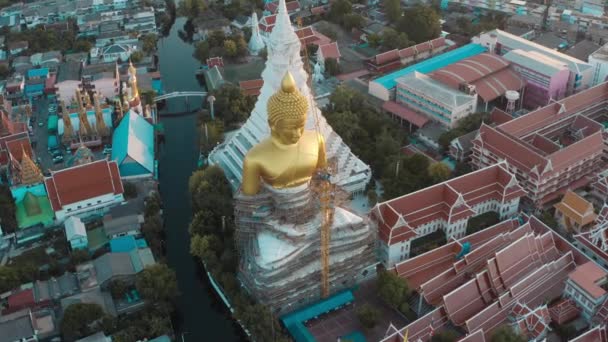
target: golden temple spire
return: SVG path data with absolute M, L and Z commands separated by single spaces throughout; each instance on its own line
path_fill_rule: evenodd
M 64 130 L 63 128 L 63 132 L 62 141 L 64 145 L 68 145 L 72 142 L 74 134 L 74 129 L 71 120 L 68 109 L 64 107 L 63 106 L 64 110 L 62 114 L 63 124 Z
M 99 94 L 95 93 L 94 95 L 95 118 L 96 116 L 96 127 L 98 134 L 104 137 L 105 137 L 109 135 L 109 130 L 104 121 L 103 116 L 102 107 L 101 109 Z
M 85 90 L 83 88 L 82 93 L 82 97 L 84 98 L 84 102 L 86 106 L 87 109 L 91 107 L 92 106 L 91 99 L 89 93 Z
M 81 136 L 88 137 L 92 135 L 93 131 L 89 122 L 88 119 L 86 110 L 83 107 L 79 112 L 78 114 L 80 123 L 79 130 L 79 135 Z
M 131 97 L 128 102 L 139 101 L 139 94 L 137 80 L 136 73 L 137 75 L 137 70 L 133 65 L 131 60 L 129 60 L 129 66 L 128 70 L 129 76 L 129 86 L 131 89 Z
M 22 154 L 20 166 L 20 179 L 21 183 L 27 185 L 32 184 L 39 183 L 43 181 L 43 176 L 40 170 L 32 160 L 26 152 L 25 148 L 22 144 Z
M 79 90 L 80 89 L 76 89 L 75 94 L 76 103 L 77 103 L 79 111 L 83 108 L 83 104 L 81 94 Z

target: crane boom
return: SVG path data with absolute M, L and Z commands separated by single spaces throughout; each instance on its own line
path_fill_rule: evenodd
M 328 162 L 324 168 L 317 170 L 319 184 L 315 190 L 320 202 L 320 207 L 322 216 L 322 220 L 320 232 L 321 279 L 321 297 L 324 298 L 328 297 L 330 293 L 329 279 L 330 275 L 330 251 L 331 229 L 333 223 L 335 206 L 333 193 L 334 193 L 333 185 L 331 182 L 331 171 Z M 320 137 L 321 133 L 319 123 L 318 110 L 314 103 L 313 98 L 314 90 L 312 86 L 310 72 L 310 64 L 308 58 L 308 52 L 306 44 L 304 50 L 304 67 L 308 75 L 308 83 L 310 91 L 310 98 L 311 105 L 310 107 L 314 114 L 315 118 L 315 130 Z M 298 28 L 302 29 L 302 19 L 300 16 L 297 20 Z

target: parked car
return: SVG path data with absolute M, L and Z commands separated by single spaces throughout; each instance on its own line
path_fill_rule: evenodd
M 39 127 L 43 127 L 44 125 L 44 123 L 43 122 L 39 122 L 38 125 Z
M 53 159 L 52 159 L 54 164 L 58 164 L 63 162 L 64 159 L 63 156 L 59 155 L 60 156 L 53 157 Z

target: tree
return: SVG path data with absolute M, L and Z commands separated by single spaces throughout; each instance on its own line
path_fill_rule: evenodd
M 91 259 L 90 255 L 88 251 L 84 249 L 77 249 L 72 251 L 71 260 L 74 265 L 78 265 L 85 262 L 90 260 Z
M 385 301 L 387 304 L 396 309 L 400 309 L 402 304 L 406 302 L 410 294 L 410 291 L 407 282 L 392 271 L 381 271 L 378 277 L 377 284 L 378 288 L 377 292 L 381 299 Z
M 15 232 L 17 228 L 17 222 L 15 214 L 16 212 L 16 205 L 13 197 L 9 187 L 4 184 L 0 184 L 0 227 L 5 234 L 7 234 Z
M 209 46 L 212 47 L 218 47 L 223 45 L 226 38 L 224 31 L 220 30 L 213 30 L 209 35 L 207 41 L 209 42 Z
M 200 41 L 195 44 L 194 55 L 194 56 L 201 64 L 205 64 L 207 59 L 210 57 L 210 47 L 208 41 Z
M 214 95 L 216 99 L 214 105 L 216 116 L 219 119 L 223 120 L 225 127 L 232 128 L 245 121 L 249 116 L 255 104 L 255 99 L 247 95 L 237 86 L 229 84 L 225 84 L 214 92 Z
M 142 39 L 143 43 L 143 51 L 147 53 L 148 54 L 156 50 L 156 46 L 158 38 L 156 34 L 152 33 L 150 33 L 145 35 Z
M 338 75 L 340 72 L 340 66 L 338 62 L 335 58 L 326 58 L 324 62 L 325 68 L 326 71 L 329 75 L 334 76 Z
M 204 13 L 207 8 L 207 4 L 205 0 L 184 0 L 179 2 L 177 9 L 177 15 L 187 17 L 188 19 L 192 19 L 200 16 Z
M 129 287 L 127 283 L 122 280 L 118 279 L 116 279 L 111 282 L 109 286 L 110 292 L 112 296 L 112 298 L 116 299 L 120 299 L 121 298 L 126 294 Z
M 510 326 L 506 325 L 502 325 L 494 331 L 491 335 L 490 342 L 525 342 L 528 340 L 521 335 L 517 334 Z
M 433 180 L 433 182 L 438 183 L 446 180 L 450 177 L 451 171 L 447 165 L 445 163 L 441 162 L 436 162 L 429 165 L 428 170 L 429 175 L 430 175 Z
M 9 266 L 0 266 L 0 293 L 4 293 L 13 289 L 20 285 L 20 280 L 19 273 L 13 268 Z
M 216 166 L 211 166 L 202 170 L 198 170 L 193 173 L 189 180 L 189 188 L 195 210 L 199 211 L 206 210 L 214 214 L 220 220 L 222 216 L 227 217 L 232 216 L 232 192 L 231 187 L 225 177 L 222 169 Z
M 541 216 L 540 219 L 544 224 L 553 229 L 557 229 L 559 225 L 553 214 L 549 211 L 543 211 Z
M 73 341 L 82 337 L 90 335 L 100 330 L 94 323 L 102 318 L 105 315 L 102 309 L 98 304 L 80 303 L 72 304 L 67 307 L 64 313 L 63 319 L 61 322 L 61 332 L 64 338 L 69 341 Z
M 421 43 L 438 37 L 441 33 L 440 18 L 438 14 L 429 6 L 423 6 L 419 5 L 405 10 L 402 17 L 397 24 L 399 31 L 407 34 L 409 38 L 416 43 Z
M 138 63 L 142 61 L 144 56 L 143 52 L 139 51 L 135 51 L 130 55 L 130 59 L 132 63 Z
M 442 331 L 432 336 L 431 341 L 432 342 L 454 342 L 459 340 L 458 336 L 454 331 L 450 330 L 442 330 Z
M 212 121 L 203 122 L 200 127 L 201 136 L 200 141 L 201 152 L 206 153 L 210 152 L 213 148 L 223 140 L 224 128 L 224 123 L 220 120 L 214 120 Z
M 237 56 L 237 46 L 235 42 L 232 40 L 228 39 L 224 41 L 223 46 L 227 57 L 231 57 L 232 58 Z
M 8 66 L 4 64 L 0 64 L 0 78 L 1 80 L 5 80 L 10 74 L 10 70 Z
M 165 264 L 160 263 L 147 267 L 136 276 L 136 285 L 137 291 L 141 294 L 143 298 L 150 301 L 151 303 L 160 304 L 161 309 L 166 309 L 171 301 L 176 298 L 179 294 L 175 272 Z
M 241 57 L 245 57 L 248 53 L 248 47 L 247 43 L 242 35 L 237 35 L 239 36 L 233 37 L 233 41 L 235 42 L 236 46 L 236 56 Z
M 332 3 L 330 10 L 328 14 L 329 19 L 335 23 L 342 24 L 344 16 L 352 12 L 352 3 L 348 0 L 337 0 Z
M 154 100 L 157 94 L 155 90 L 151 89 L 148 89 L 144 90 L 140 89 L 139 91 L 141 100 L 143 101 L 143 104 L 152 106 L 155 102 Z
M 124 195 L 125 199 L 129 199 L 136 198 L 138 193 L 137 190 L 137 188 L 135 184 L 131 182 L 123 182 Z
M 219 238 L 215 235 L 211 234 L 202 236 L 197 234 L 192 236 L 191 241 L 190 253 L 204 261 L 209 269 L 217 269 L 218 266 L 222 266 L 218 257 L 218 253 L 221 252 L 222 243 Z
M 365 19 L 360 15 L 355 13 L 351 13 L 346 15 L 343 17 L 343 27 L 347 30 L 349 31 L 355 28 L 357 29 L 361 29 L 365 24 Z
M 155 192 L 145 198 L 144 216 L 147 217 L 155 216 L 159 213 L 161 204 L 161 200 L 159 195 L 157 195 L 159 194 Z
M 397 23 L 397 22 L 400 18 L 402 14 L 401 4 L 400 0 L 384 0 L 383 5 L 384 3 L 384 8 L 387 15 L 388 20 L 392 23 Z
M 375 327 L 378 322 L 380 313 L 377 309 L 367 303 L 357 308 L 356 313 L 358 319 L 362 326 L 367 329 L 371 329 Z
M 377 47 L 381 46 L 382 42 L 382 37 L 379 35 L 374 33 L 367 35 L 367 40 L 370 46 L 377 48 Z
M 381 44 L 384 50 L 401 49 L 407 47 L 410 43 L 407 34 L 398 32 L 391 28 L 387 28 L 382 32 L 381 37 Z

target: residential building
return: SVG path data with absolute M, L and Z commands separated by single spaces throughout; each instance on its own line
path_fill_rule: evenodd
M 135 13 L 131 16 L 125 20 L 124 30 L 129 31 L 134 31 L 141 35 L 146 34 L 152 33 L 156 33 L 157 30 L 154 9 L 144 10 Z
M 94 162 L 53 172 L 50 177 L 45 179 L 45 183 L 51 204 L 57 220 L 61 222 L 70 216 L 77 216 L 82 218 L 93 215 L 103 215 L 109 207 L 119 204 L 124 201 L 123 193 L 124 191 L 120 177 L 118 166 L 115 161 L 100 160 Z
M 130 111 L 121 119 L 119 124 L 114 131 L 112 136 L 113 146 L 111 157 L 118 165 L 121 177 L 125 179 L 148 177 L 154 177 L 156 173 L 155 148 L 154 140 L 155 136 L 154 128 L 152 124 L 142 116 Z
M 63 59 L 60 51 L 47 51 L 49 52 L 39 53 L 33 54 L 30 58 L 32 65 L 42 68 L 45 68 L 51 72 L 56 72 L 59 66 Z
M 384 202 L 379 203 L 372 209 L 371 218 L 378 230 L 378 238 L 380 260 L 386 268 L 392 268 L 396 264 L 409 258 L 412 248 L 412 244 L 416 239 L 438 231 L 442 230 L 448 241 L 452 238 L 461 238 L 465 236 L 469 218 L 488 212 L 494 211 L 503 219 L 517 215 L 519 200 L 526 193 L 508 169 L 507 163 L 499 163 L 448 181 Z
M 552 103 L 544 107 L 494 127 L 482 124 L 478 135 L 473 141 L 472 165 L 476 168 L 482 168 L 501 160 L 507 160 L 510 168 L 527 192 L 527 198 L 538 208 L 562 196 L 568 189 L 575 190 L 590 183 L 592 179 L 604 165 L 602 158 L 604 154 L 603 125 L 604 105 L 608 98 L 608 82 Z
M 473 42 L 481 45 L 487 48 L 490 53 L 495 53 L 501 56 L 512 50 L 534 51 L 567 65 L 570 73 L 566 95 L 570 95 L 586 89 L 592 84 L 593 72 L 593 67 L 588 63 L 562 53 L 553 49 L 548 48 L 536 43 L 497 29 L 489 32 L 483 33 L 479 36 L 473 38 Z
M 88 240 L 85 225 L 77 216 L 71 216 L 66 219 L 64 223 L 65 231 L 66 238 L 70 245 L 72 250 L 81 249 L 87 249 L 88 245 Z
M 545 55 L 536 51 L 527 51 L 516 49 L 506 53 L 503 57 L 511 63 L 511 68 L 519 74 L 526 82 L 525 90 L 521 95 L 523 98 L 523 103 L 526 108 L 536 109 L 536 108 L 547 105 L 551 100 L 559 100 L 566 96 L 570 72 L 566 64 Z
M 579 195 L 572 191 L 567 191 L 560 202 L 554 206 L 555 210 L 555 217 L 558 222 L 559 226 L 569 233 L 580 233 L 588 228 L 595 220 L 597 216 L 594 211 L 593 204 L 589 202 Z
M 600 293 L 597 281 L 604 272 L 565 239 L 532 215 L 529 221 L 514 229 L 512 223 L 504 222 L 473 235 L 468 239 L 461 239 L 396 265 L 395 272 L 417 291 L 419 300 L 435 307 L 431 311 L 404 327 L 398 328 L 391 325 L 381 342 L 400 342 L 404 340 L 404 334 L 408 333 L 408 340 L 429 341 L 432 334 L 441 332 L 449 326 L 461 329 L 467 336 L 463 341 L 486 341 L 495 329 L 506 324 L 517 324 L 516 330 L 525 335 L 526 341 L 543 340 L 553 318 L 559 319 L 559 310 L 576 313 L 579 303 L 574 300 L 570 301 L 572 294 L 590 290 L 596 295 Z

